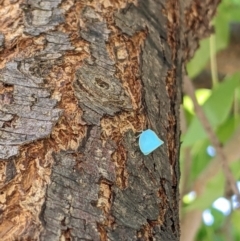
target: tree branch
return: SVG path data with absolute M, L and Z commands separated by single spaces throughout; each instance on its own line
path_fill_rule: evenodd
M 181 221 L 181 241 L 193 241 L 196 234 L 201 224 L 202 220 L 202 211 L 200 210 L 192 210 L 187 213 L 186 214 Z
M 238 196 L 240 196 L 240 194 L 236 184 L 236 182 L 230 169 L 228 165 L 227 157 L 226 156 L 219 141 L 210 124 L 203 110 L 200 105 L 199 105 L 195 95 L 195 90 L 193 85 L 190 79 L 186 76 L 185 75 L 184 82 L 184 90 L 187 95 L 192 99 L 194 106 L 194 107 L 196 114 L 205 130 L 212 144 L 215 149 L 218 156 L 222 164 L 224 174 L 226 178 L 226 180 L 233 193 L 234 193 Z
M 181 241 L 190 241 L 194 240 L 194 236 L 195 236 L 198 229 L 201 224 L 202 216 L 202 211 L 198 210 L 194 210 L 187 212 L 183 217 L 181 221 Z M 193 189 L 196 193 L 198 198 L 204 191 L 204 187 L 205 188 L 208 181 L 217 174 L 220 170 L 219 162 L 221 161 L 219 156 L 216 156 L 211 162 L 198 177 L 194 183 L 193 185 Z M 228 161 L 228 165 L 233 162 L 239 159 L 240 159 L 240 150 L 239 146 L 240 140 L 240 128 L 239 128 L 231 139 L 225 145 L 223 149 L 224 152 L 226 156 L 226 160 Z
M 220 156 L 217 155 L 205 169 L 198 177 L 194 183 L 193 185 L 194 189 L 194 190 L 197 194 L 197 196 L 201 195 L 208 181 L 220 171 L 220 167 L 219 164 L 220 160 Z M 240 151 L 239 147 L 240 139 L 240 127 L 226 145 L 224 146 L 223 151 L 225 154 L 227 162 L 228 162 L 227 165 L 239 159 L 240 159 Z

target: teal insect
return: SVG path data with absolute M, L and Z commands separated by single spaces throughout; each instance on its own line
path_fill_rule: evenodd
M 156 134 L 155 132 L 150 129 L 148 129 L 144 131 L 140 134 L 139 141 L 139 146 L 141 151 L 144 155 L 148 155 L 149 154 L 159 147 L 164 143 Z

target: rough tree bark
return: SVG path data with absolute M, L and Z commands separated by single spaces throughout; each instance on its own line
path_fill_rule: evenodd
M 116 240 L 180 240 L 178 209 L 179 193 L 178 189 L 179 177 L 179 106 L 181 102 L 181 85 L 183 65 L 196 49 L 199 36 L 209 32 L 209 20 L 213 14 L 217 0 L 188 2 L 171 0 L 108 0 L 0 0 L 0 107 L 0 178 L 1 182 L 0 203 L 1 207 L 0 240 L 90 240 L 97 241 Z M 144 156 L 139 149 L 137 135 L 146 128 L 152 128 L 166 143 L 151 154 Z

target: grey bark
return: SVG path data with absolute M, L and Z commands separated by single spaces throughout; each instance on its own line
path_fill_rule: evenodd
M 109 13 L 113 12 L 112 22 L 91 1 L 69 3 L 70 8 L 62 7 L 68 5 L 66 1 L 37 1 L 27 0 L 20 5 L 23 10 L 24 35 L 35 39 L 43 35 L 45 45 L 43 49 L 35 52 L 32 57 L 17 57 L 8 61 L 0 73 L 0 80 L 3 87 L 11 89 L 1 94 L 0 131 L 0 157 L 3 163 L 7 164 L 5 180 L 1 187 L 6 193 L 21 174 L 18 165 L 25 149 L 42 143 L 45 155 L 39 154 L 40 162 L 45 163 L 48 153 L 53 161 L 38 167 L 43 174 L 50 167 L 51 173 L 49 182 L 40 187 L 46 194 L 41 202 L 30 201 L 23 204 L 21 199 L 15 201 L 12 207 L 30 214 L 31 218 L 21 222 L 24 228 L 17 235 L 14 231 L 6 236 L 4 228 L 0 227 L 1 239 L 22 240 L 95 240 L 179 240 L 179 227 L 178 206 L 179 193 L 178 189 L 179 179 L 179 116 L 178 111 L 181 100 L 181 87 L 183 56 L 183 31 L 180 27 L 184 19 L 182 7 L 172 1 L 139 0 L 137 5 L 130 3 L 117 11 L 109 8 Z M 89 55 L 75 70 L 72 81 L 72 86 L 79 108 L 83 112 L 82 119 L 84 136 L 79 143 L 77 148 L 50 148 L 50 144 L 55 141 L 52 137 L 53 130 L 63 117 L 66 110 L 61 109 L 60 100 L 53 97 L 54 90 L 47 78 L 56 66 L 62 66 L 63 57 L 69 53 L 78 54 L 71 39 L 71 34 L 76 34 L 79 41 L 85 41 L 90 51 Z M 123 38 L 129 39 L 139 32 L 147 33 L 140 55 L 136 57 L 139 64 L 139 74 L 131 88 L 142 86 L 141 97 L 136 107 L 130 94 L 123 86 L 123 82 L 117 75 L 117 62 L 124 61 L 118 55 L 114 59 L 108 49 L 113 32 L 113 26 Z M 122 140 L 110 139 L 103 140 L 103 128 L 100 122 L 104 119 L 119 116 L 124 113 L 134 113 L 135 119 L 142 114 L 148 120 L 144 128 L 152 128 L 166 144 L 145 157 L 140 151 L 136 130 L 129 128 L 123 133 L 118 132 Z M 124 150 L 125 156 L 123 168 L 127 176 L 126 186 L 120 187 L 116 182 L 117 174 L 113 154 L 120 150 L 120 145 Z M 60 25 L 66 23 L 66 13 L 73 11 L 75 6 L 81 5 L 81 10 L 76 14 L 80 24 L 76 33 L 61 32 Z M 7 218 L 13 222 L 8 213 L 11 204 L 7 202 L 3 212 L 3 224 Z M 0 34 L 0 50 L 6 48 L 4 34 Z M 109 210 L 105 202 L 101 208 L 101 197 L 109 204 Z M 64 130 L 69 136 L 71 130 Z M 26 175 L 22 174 L 22 183 Z M 34 197 L 25 196 L 26 200 Z M 105 191 L 111 193 L 106 196 Z

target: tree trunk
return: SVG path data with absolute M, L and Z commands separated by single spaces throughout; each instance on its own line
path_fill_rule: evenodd
M 0 240 L 91 240 L 95 241 L 148 240 L 179 240 L 178 192 L 179 176 L 179 115 L 178 111 L 181 100 L 181 85 L 183 64 L 196 47 L 198 38 L 193 34 L 198 28 L 208 32 L 208 22 L 214 11 L 209 12 L 204 20 L 199 18 L 198 8 L 209 10 L 207 3 L 200 4 L 171 0 L 91 0 L 47 1 L 33 0 L 0 0 L 0 85 L 0 126 L 1 189 L 0 196 L 1 211 Z M 139 151 L 138 136 L 144 129 L 153 129 L 163 141 L 164 145 L 148 155 L 144 155 Z M 196 39 L 190 49 L 189 40 Z

